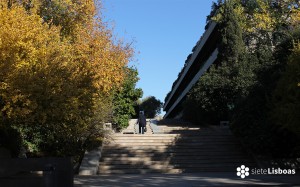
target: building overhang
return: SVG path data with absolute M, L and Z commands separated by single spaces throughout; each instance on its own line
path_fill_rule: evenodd
M 216 48 L 209 58 L 204 64 L 200 70 L 194 77 L 192 80 L 182 92 L 180 96 L 177 99 L 172 105 L 166 113 L 165 116 L 166 119 L 174 109 L 183 99 L 195 84 L 205 72 L 216 60 L 218 56 L 218 49 Z
M 216 22 L 210 22 L 205 32 L 194 48 L 192 54 L 186 63 L 187 63 L 182 73 L 178 79 L 170 93 L 170 94 L 166 101 L 164 105 L 164 111 L 166 111 L 165 118 L 168 118 L 174 110 L 182 101 L 193 86 L 214 61 L 216 60 L 218 55 L 218 51 L 213 43 L 210 47 L 209 52 L 205 51 L 208 44 L 212 39 L 214 44 L 216 41 L 214 34 L 217 26 Z M 203 58 L 200 56 L 206 56 Z

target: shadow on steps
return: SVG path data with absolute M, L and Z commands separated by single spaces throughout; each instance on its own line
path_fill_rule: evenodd
M 201 172 L 236 172 L 236 168 L 242 165 L 249 167 L 257 166 L 254 162 L 241 147 L 241 146 L 228 129 L 215 128 L 196 128 L 187 124 L 179 126 L 164 124 L 160 124 L 164 129 L 164 134 L 150 134 L 146 135 L 120 134 L 114 137 L 114 141 L 109 144 L 104 146 L 103 153 L 99 167 L 99 174 L 112 173 L 117 173 L 121 174 L 126 173 L 178 173 Z

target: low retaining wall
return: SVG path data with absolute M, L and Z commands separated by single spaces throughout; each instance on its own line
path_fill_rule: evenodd
M 73 183 L 74 173 L 71 158 L 44 158 L 0 158 L 0 186 L 8 186 L 12 187 L 23 186 L 29 186 L 33 187 L 37 186 L 52 187 L 73 187 Z M 43 172 L 40 174 L 34 174 L 34 172 Z
M 79 169 L 79 175 L 96 175 L 98 170 L 99 165 L 99 161 L 101 157 L 102 146 L 94 150 L 90 151 L 86 151 L 83 159 Z

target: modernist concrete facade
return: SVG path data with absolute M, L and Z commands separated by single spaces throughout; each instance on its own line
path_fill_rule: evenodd
M 201 77 L 212 64 L 217 62 L 218 52 L 218 47 L 217 45 L 219 36 L 216 22 L 210 22 L 207 26 L 207 28 L 202 36 L 193 49 L 193 53 L 189 56 L 186 62 L 185 66 L 180 75 L 174 84 L 172 89 L 164 105 L 164 111 L 166 111 L 164 118 L 180 118 L 182 114 L 182 104 L 185 99 L 187 94 L 193 86 Z

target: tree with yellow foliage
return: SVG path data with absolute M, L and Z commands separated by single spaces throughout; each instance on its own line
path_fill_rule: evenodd
M 132 48 L 120 42 L 115 42 L 111 32 L 100 18 L 95 19 L 96 7 L 93 0 L 72 0 L 60 1 L 56 0 L 16 1 L 9 0 L 0 2 L 0 109 L 2 114 L 0 121 L 0 129 L 14 128 L 20 133 L 24 145 L 32 152 L 42 152 L 48 155 L 74 155 L 88 147 L 86 143 L 102 137 L 101 125 L 110 113 L 111 108 L 110 91 L 119 88 L 124 78 L 124 68 L 133 54 Z M 0 146 L 5 146 L 1 141 Z

